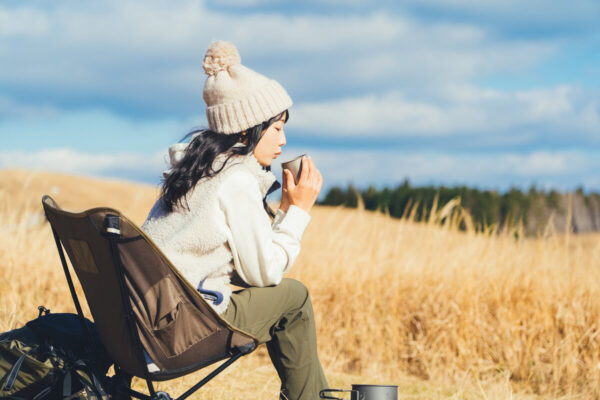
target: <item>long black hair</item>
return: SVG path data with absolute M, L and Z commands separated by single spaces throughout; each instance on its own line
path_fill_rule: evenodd
M 186 201 L 186 195 L 196 184 L 200 179 L 212 177 L 221 171 L 233 155 L 246 155 L 253 152 L 261 138 L 264 130 L 268 128 L 272 123 L 282 119 L 287 122 L 289 114 L 287 110 L 260 124 L 254 126 L 245 131 L 245 135 L 241 132 L 230 134 L 223 134 L 209 130 L 197 129 L 188 133 L 181 141 L 185 141 L 196 133 L 189 143 L 182 159 L 173 168 L 171 172 L 162 182 L 161 195 L 166 210 L 170 212 L 177 206 L 183 206 L 185 200 L 185 207 L 189 209 Z M 218 171 L 212 168 L 214 159 L 223 152 L 229 155 Z M 263 205 L 268 215 L 273 218 L 275 214 L 268 204 L 264 196 Z M 232 147 L 239 142 L 243 142 L 247 145 Z M 262 168 L 270 172 L 270 165 Z

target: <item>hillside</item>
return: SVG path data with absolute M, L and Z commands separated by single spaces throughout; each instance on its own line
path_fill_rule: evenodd
M 600 284 L 600 235 L 562 235 L 550 233 L 545 237 L 518 240 L 510 231 L 496 236 L 458 229 L 459 222 L 469 217 L 451 205 L 437 211 L 427 222 L 419 223 L 361 209 L 316 206 L 302 241 L 302 251 L 289 276 L 303 281 L 310 289 L 317 320 L 320 356 L 331 386 L 349 388 L 352 383 L 399 384 L 402 399 L 463 398 L 598 398 L 600 394 Z M 143 221 L 158 192 L 154 186 L 38 172 L 0 170 L 0 273 L 7 284 L 0 286 L 0 332 L 17 327 L 35 316 L 40 303 L 57 312 L 74 310 L 48 225 L 43 220 L 40 201 L 42 194 L 50 193 L 61 206 L 74 211 L 102 205 L 118 208 L 138 224 Z M 200 392 L 206 399 L 243 398 L 276 398 L 278 381 L 264 348 L 242 360 Z M 208 371 L 202 371 L 182 379 L 163 383 L 159 386 L 176 394 Z

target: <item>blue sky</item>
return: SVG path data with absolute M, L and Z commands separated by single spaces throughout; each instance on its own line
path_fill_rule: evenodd
M 542 1 L 409 0 L 405 2 L 349 0 L 286 2 L 253 0 L 187 1 L 169 2 L 165 0 L 26 2 L 8 0 L 0 5 L 0 168 L 28 168 L 120 178 L 158 184 L 166 164 L 167 148 L 193 128 L 206 125 L 202 89 L 205 77 L 201 66 L 205 50 L 214 39 L 228 40 L 236 44 L 245 65 L 282 83 L 293 99 L 282 160 L 309 152 L 323 173 L 325 190 L 332 185 L 393 186 L 408 178 L 415 184 L 462 184 L 498 190 L 535 185 L 542 188 L 600 190 L 600 50 L 600 4 L 597 0 Z M 278 160 L 272 170 L 280 177 Z

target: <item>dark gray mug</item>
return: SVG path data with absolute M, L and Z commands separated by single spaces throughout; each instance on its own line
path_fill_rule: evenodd
M 297 184 L 300 178 L 300 176 L 302 168 L 302 157 L 307 155 L 303 154 L 291 160 L 282 163 L 282 170 L 284 169 L 288 169 L 292 174 L 294 178 L 294 183 Z
M 398 386 L 394 385 L 374 385 L 352 384 L 352 390 L 332 389 L 325 389 L 320 391 L 319 395 L 321 399 L 344 400 L 336 397 L 324 395 L 327 392 L 351 392 L 351 400 L 397 400 Z

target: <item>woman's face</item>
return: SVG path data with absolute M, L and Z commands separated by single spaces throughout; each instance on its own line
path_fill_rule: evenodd
M 285 134 L 283 128 L 285 123 L 284 121 L 284 117 L 283 118 L 273 123 L 263 132 L 262 136 L 254 150 L 254 156 L 262 166 L 269 166 L 272 162 L 282 152 L 281 147 L 286 144 Z

